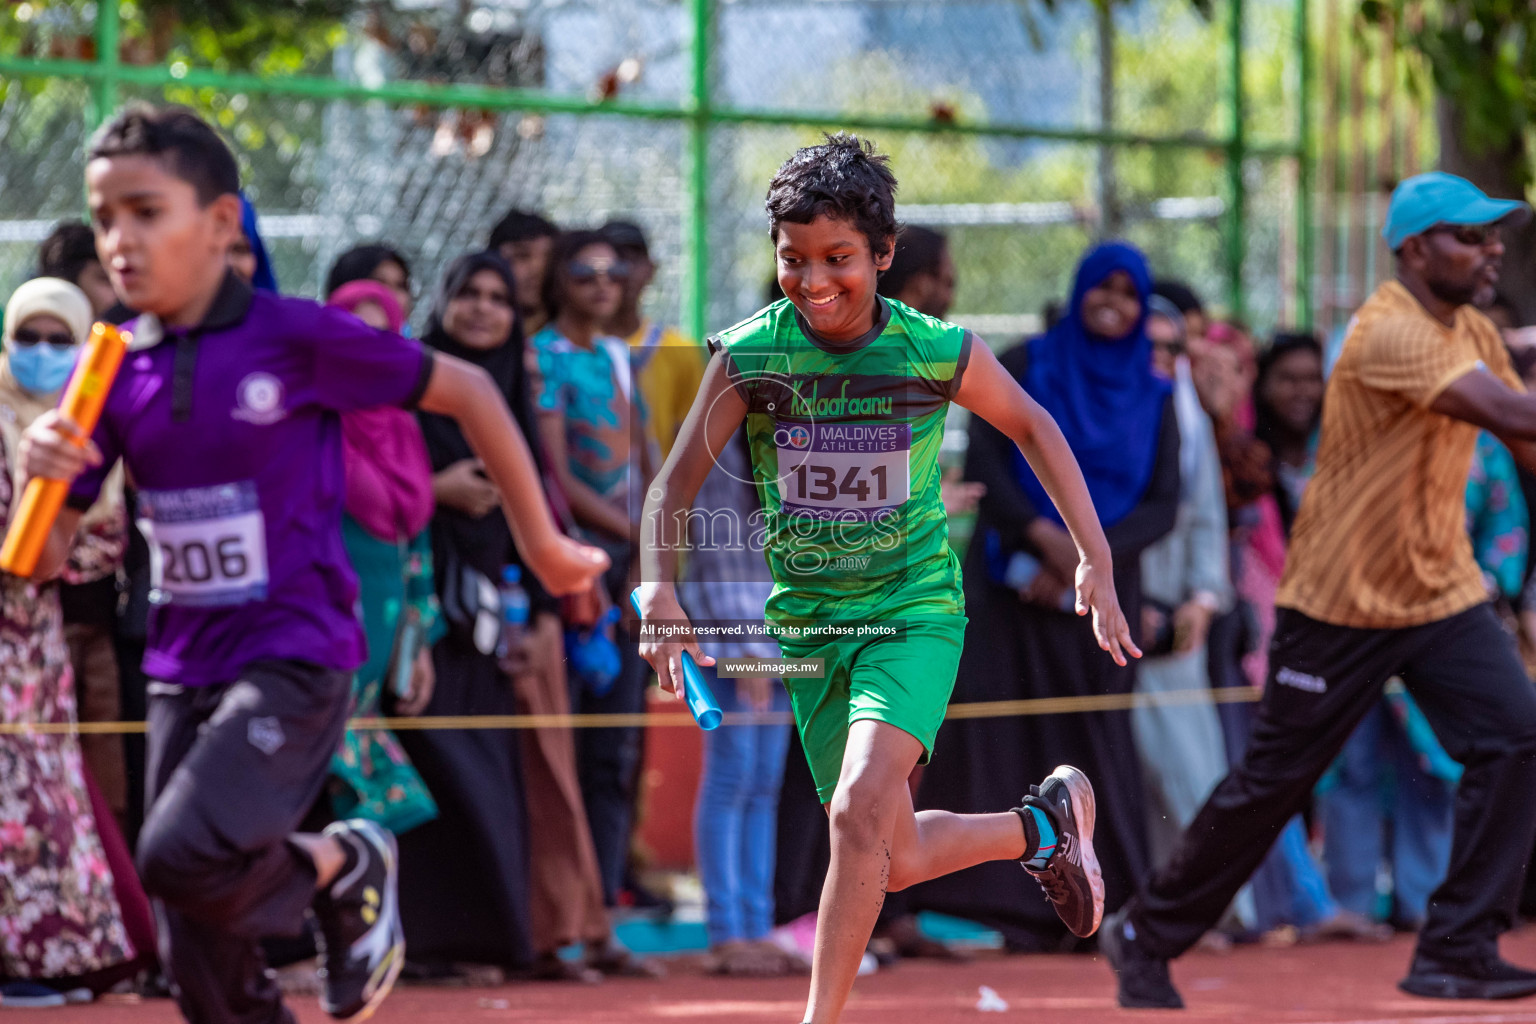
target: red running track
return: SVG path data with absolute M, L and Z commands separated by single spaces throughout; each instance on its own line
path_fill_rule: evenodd
M 1506 1002 L 1450 1002 L 1410 998 L 1395 988 L 1411 952 L 1411 940 L 1401 938 L 1386 946 L 1333 945 L 1281 948 L 1243 947 L 1226 954 L 1193 953 L 1174 965 L 1174 975 L 1190 1007 L 1183 1013 L 1118 1010 L 1109 972 L 1097 956 L 984 956 L 967 965 L 908 962 L 859 982 L 843 1024 L 946 1024 L 1026 1021 L 1030 1024 L 1089 1024 L 1100 1021 L 1141 1021 L 1151 1024 L 1239 1022 L 1258 1024 L 1536 1024 L 1536 999 Z M 749 1024 L 798 1024 L 804 1002 L 806 979 L 754 981 L 701 977 L 693 960 L 676 961 L 672 977 L 662 981 L 619 981 L 591 987 L 526 983 L 487 989 L 401 987 L 373 1019 L 380 1024 L 498 1024 L 502 1022 L 569 1022 L 573 1024 L 709 1024 L 733 1020 Z M 169 1001 L 136 1004 L 109 1002 L 77 1009 L 0 1013 L 15 1024 L 158 1024 L 180 1020 Z M 1536 964 L 1536 927 L 1505 938 L 1505 955 L 1522 964 Z M 983 1013 L 976 1010 L 979 988 L 990 985 L 1010 1006 L 1007 1012 Z M 330 1019 L 310 999 L 294 1001 L 302 1024 L 320 1024 Z

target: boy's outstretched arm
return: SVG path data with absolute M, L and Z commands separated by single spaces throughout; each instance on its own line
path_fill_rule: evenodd
M 640 611 L 643 619 L 678 626 L 686 635 L 642 640 L 638 651 L 656 670 L 661 687 L 675 694 L 682 694 L 681 653 L 686 650 L 703 665 L 714 664 L 686 629 L 687 617 L 677 600 L 675 589 L 679 549 L 686 544 L 686 518 L 703 483 L 715 465 L 716 457 L 731 441 L 747 414 L 747 406 L 735 390 L 725 359 L 719 353 L 710 360 L 696 398 L 661 469 L 647 491 L 640 536 Z M 743 537 L 750 535 L 745 524 L 741 524 Z
M 530 449 L 494 382 L 482 368 L 437 352 L 429 380 L 417 407 L 455 419 L 502 497 L 503 506 L 518 551 L 547 591 L 556 596 L 584 591 L 610 565 L 606 553 L 566 537 L 555 526 Z
M 1079 563 L 1076 573 L 1076 611 L 1080 616 L 1093 611 L 1093 628 L 1099 645 L 1120 665 L 1126 665 L 1126 653 L 1139 658 L 1142 652 L 1135 644 L 1115 592 L 1110 551 L 1078 463 L 1055 421 L 1000 364 L 991 350 L 977 339 L 954 401 L 992 424 L 1016 444 L 1054 502 L 1079 550 Z

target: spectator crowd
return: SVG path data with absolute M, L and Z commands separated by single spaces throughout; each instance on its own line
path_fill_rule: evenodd
M 999 348 L 1002 363 L 1056 419 L 1095 490 L 1115 561 L 1115 584 L 1147 657 L 1122 668 L 1104 656 L 1070 602 L 1078 552 L 1039 484 L 1005 436 L 976 418 L 963 464 L 944 480 L 950 515 L 976 516 L 964 561 L 968 634 L 954 701 L 1144 694 L 1176 697 L 1119 711 L 951 720 L 938 735 L 939 758 L 909 779 L 917 807 L 976 813 L 1011 804 L 1026 784 L 1069 762 L 1095 779 L 1108 910 L 1114 910 L 1161 859 L 1245 746 L 1252 703 L 1217 691 L 1261 689 L 1289 531 L 1313 467 L 1332 339 L 1288 331 L 1259 339 L 1242 323 L 1211 316 L 1197 294 L 1130 244 L 1092 247 L 1039 339 Z M 523 568 L 494 489 L 453 420 L 375 409 L 342 417 L 346 551 L 360 580 L 369 658 L 352 680 L 356 718 L 643 713 L 651 678 L 627 627 L 639 508 L 699 389 L 707 350 L 644 310 L 656 269 L 643 229 L 624 220 L 576 230 L 516 209 L 489 228 L 485 249 L 457 256 L 429 281 L 395 244 L 363 244 L 336 259 L 321 298 L 381 330 L 406 331 L 419 295 L 429 304 L 422 342 L 487 370 L 534 451 L 556 518 L 566 533 L 606 550 L 613 567 L 591 599 L 555 599 L 522 571 L 529 617 L 515 633 L 502 629 L 510 567 Z M 0 805 L 0 1004 L 45 1007 L 85 1001 L 123 984 L 156 991 L 155 920 L 133 868 L 147 769 L 141 736 L 73 733 L 68 723 L 143 719 L 149 682 L 140 667 L 151 606 L 150 553 L 134 527 L 137 494 L 119 470 L 85 518 L 62 580 L 45 584 L 0 576 L 0 724 Z M 501 976 L 577 983 L 664 974 L 662 964 L 628 952 L 614 934 L 614 908 L 670 905 L 641 879 L 633 852 L 645 731 L 641 727 L 399 730 L 373 725 L 347 732 L 306 832 L 340 818 L 370 818 L 399 837 L 409 979 Z M 1391 685 L 1207 943 L 1377 941 L 1418 927 L 1449 856 L 1452 799 L 1460 772 L 1402 685 Z M 693 830 L 713 972 L 760 977 L 803 972 L 828 851 L 827 826 L 798 741 L 782 717 L 706 733 Z M 13 508 L 18 435 L 56 401 L 94 320 L 125 321 L 85 224 L 63 223 L 39 247 L 36 276 L 8 297 L 0 356 L 0 508 Z M 920 929 L 917 911 L 940 911 L 997 929 L 1011 951 L 1061 951 L 1079 943 L 1011 864 L 991 863 L 889 897 L 868 960 L 964 956 Z M 1529 652 L 1536 637 L 1536 588 L 1529 535 L 1536 482 L 1491 435 L 1483 435 L 1467 490 L 1467 531 L 1493 603 Z M 696 542 L 678 592 L 694 621 L 761 621 L 771 583 L 760 548 Z M 890 299 L 943 319 L 955 294 L 955 263 L 942 233 L 909 225 L 879 288 Z M 749 521 L 758 503 L 743 434 L 720 452 L 689 522 Z M 726 712 L 787 711 L 789 699 L 777 678 L 722 678 L 705 669 Z M 259 290 L 280 288 L 249 203 L 229 268 Z M 313 984 L 314 936 L 272 936 L 265 955 L 295 989 Z M 1488 307 L 1521 368 L 1536 382 L 1536 352 L 1505 302 Z M 778 656 L 777 648 L 748 640 L 705 644 L 716 657 Z

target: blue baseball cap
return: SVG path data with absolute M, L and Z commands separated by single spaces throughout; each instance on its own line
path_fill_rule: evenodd
M 1468 180 L 1443 172 L 1430 172 L 1407 178 L 1399 184 L 1392 194 L 1382 235 L 1391 251 L 1397 251 L 1407 238 L 1441 224 L 1460 225 L 1482 225 L 1510 219 L 1517 226 L 1531 219 L 1531 208 L 1524 201 L 1493 199 Z

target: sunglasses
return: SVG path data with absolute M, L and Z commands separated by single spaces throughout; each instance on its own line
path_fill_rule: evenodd
M 1485 246 L 1499 239 L 1500 235 L 1499 227 L 1495 224 L 1473 225 L 1459 225 L 1441 224 L 1430 229 L 1430 233 L 1447 233 L 1452 235 L 1458 243 L 1469 246 L 1478 247 Z
M 1186 346 L 1184 342 L 1179 340 L 1169 341 L 1156 341 L 1154 340 L 1152 344 L 1154 351 L 1166 352 L 1176 356 L 1183 354 L 1186 350 Z
M 59 350 L 69 349 L 75 346 L 75 339 L 70 333 L 50 333 L 46 334 L 27 328 L 19 328 L 14 333 L 12 339 L 14 344 L 21 347 L 28 347 L 44 342 Z
M 567 272 L 572 283 L 579 284 L 592 283 L 601 275 L 614 284 L 625 284 L 633 273 L 631 263 L 622 260 L 614 261 L 575 261 L 567 265 Z

